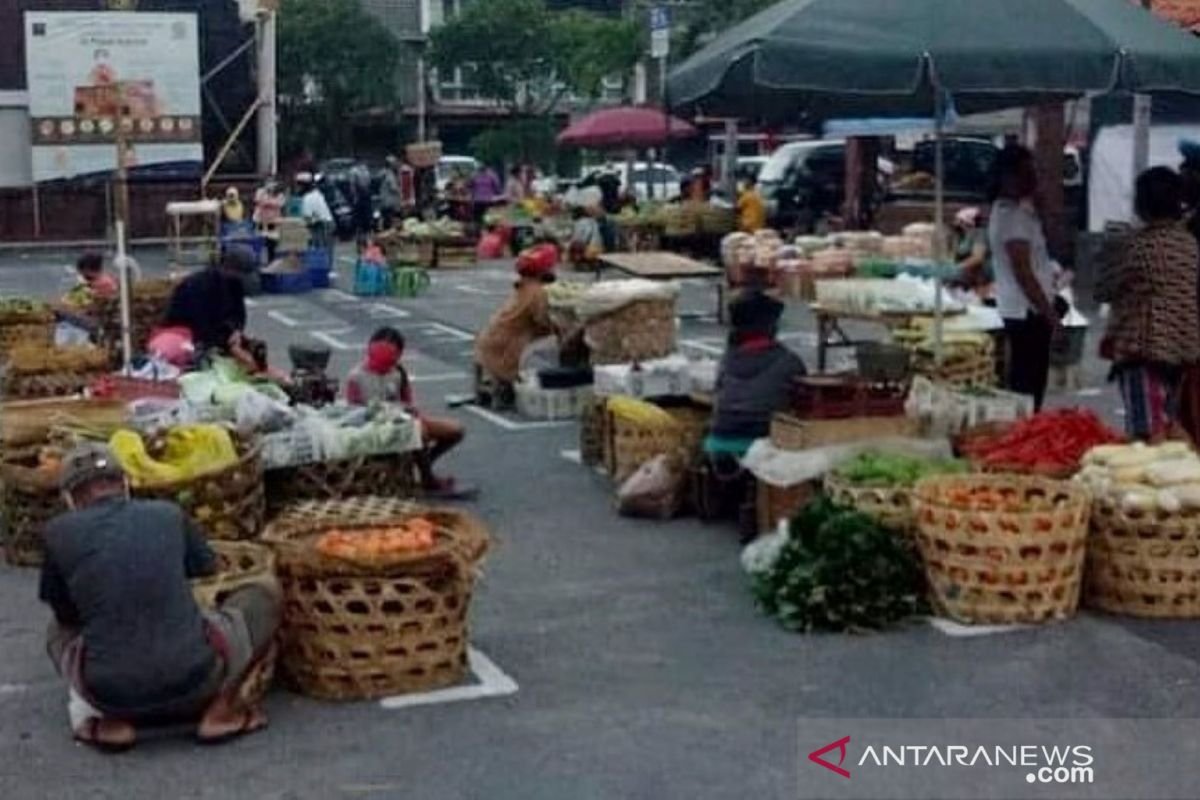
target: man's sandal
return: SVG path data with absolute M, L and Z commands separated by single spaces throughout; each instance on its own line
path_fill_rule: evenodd
M 104 740 L 102 732 L 103 728 L 112 721 L 99 717 L 89 717 L 80 728 L 74 731 L 74 737 L 77 742 L 87 745 L 103 752 L 113 754 L 125 752 L 133 748 L 136 743 L 136 734 L 131 735 L 127 740 Z

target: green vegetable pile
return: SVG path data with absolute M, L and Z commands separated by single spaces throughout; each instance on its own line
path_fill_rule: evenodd
M 792 522 L 791 532 L 772 567 L 752 577 L 752 589 L 759 606 L 785 628 L 795 631 L 866 631 L 886 628 L 927 610 L 924 598 L 924 575 L 918 558 L 902 537 L 887 530 L 863 514 L 834 505 L 824 497 L 810 502 Z
M 864 452 L 835 471 L 837 475 L 852 484 L 867 487 L 905 487 L 912 486 L 921 479 L 932 475 L 965 473 L 969 470 L 964 462 L 951 459 L 933 459 L 897 454 L 874 452 Z

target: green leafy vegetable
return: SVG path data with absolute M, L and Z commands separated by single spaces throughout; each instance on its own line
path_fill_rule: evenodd
M 899 535 L 886 530 L 865 515 L 834 505 L 823 497 L 808 504 L 792 523 L 791 534 L 771 569 L 753 577 L 752 590 L 761 608 L 786 628 L 796 631 L 858 631 L 882 629 L 925 611 L 923 570 L 912 546 Z
M 912 486 L 921 479 L 930 475 L 964 473 L 968 469 L 963 462 L 950 459 L 932 459 L 899 454 L 883 453 L 871 451 L 861 454 L 838 469 L 837 474 L 849 482 L 858 486 L 897 487 Z

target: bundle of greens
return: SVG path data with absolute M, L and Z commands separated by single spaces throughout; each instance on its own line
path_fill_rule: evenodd
M 925 476 L 963 473 L 968 471 L 967 463 L 951 459 L 934 459 L 900 454 L 869 451 L 861 454 L 837 469 L 836 474 L 853 485 L 867 487 L 910 487 Z
M 791 533 L 771 566 L 752 576 L 752 590 L 760 607 L 787 629 L 801 632 L 824 631 L 859 631 L 883 629 L 925 611 L 923 572 L 918 558 L 901 537 L 885 529 L 865 515 L 834 505 L 823 497 L 809 503 L 792 522 Z

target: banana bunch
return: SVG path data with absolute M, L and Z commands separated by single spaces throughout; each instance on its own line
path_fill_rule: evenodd
M 619 396 L 608 399 L 607 409 L 618 419 L 643 427 L 671 427 L 678 426 L 679 422 L 665 410 L 644 400 L 623 396 Z

